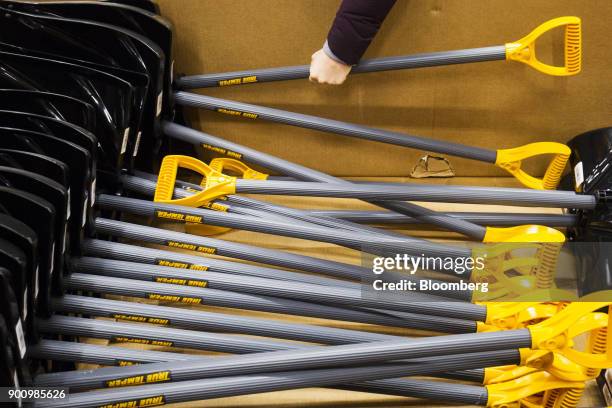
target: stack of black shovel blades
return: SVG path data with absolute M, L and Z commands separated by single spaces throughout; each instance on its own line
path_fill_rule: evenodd
M 0 199 L 0 296 L 1 386 L 25 390 L 36 385 L 36 376 L 46 373 L 74 370 L 78 362 L 113 365 L 142 360 L 113 355 L 112 348 L 98 348 L 77 341 L 82 336 L 112 340 L 145 341 L 142 334 L 119 330 L 105 334 L 89 325 L 103 322 L 88 317 L 103 316 L 166 324 L 169 319 L 135 318 L 129 312 L 131 303 L 121 302 L 105 316 L 102 308 L 88 313 L 75 309 L 61 312 L 57 303 L 67 299 L 104 302 L 97 292 L 68 286 L 72 262 L 84 255 L 84 244 L 95 237 L 93 221 L 102 214 L 94 207 L 98 192 L 118 193 L 117 176 L 140 164 L 142 169 L 151 169 L 160 143 L 159 121 L 168 105 L 172 59 L 172 25 L 160 15 L 156 4 L 148 0 L 108 1 L 0 2 Z M 9 401 L 0 402 L 18 406 L 31 402 L 31 394 L 17 394 Z M 80 334 L 69 332 L 70 322 L 76 323 Z M 55 319 L 69 319 L 52 329 Z M 140 160 L 142 151 L 148 151 L 147 160 Z M 118 353 L 126 350 L 114 346 Z

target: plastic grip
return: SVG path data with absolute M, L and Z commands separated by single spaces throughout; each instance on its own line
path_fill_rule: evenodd
M 238 173 L 239 176 L 246 179 L 253 179 L 264 180 L 268 179 L 269 175 L 264 173 L 259 172 L 251 168 L 247 165 L 239 160 L 228 158 L 216 158 L 209 162 L 209 165 L 212 169 L 220 173 L 224 173 L 224 170 L 229 170 Z
M 515 148 L 498 150 L 495 164 L 509 172 L 525 186 L 533 189 L 544 190 L 553 190 L 557 187 L 571 153 L 570 148 L 564 144 L 553 142 L 537 142 Z M 555 156 L 548 166 L 545 174 L 542 179 L 537 178 L 530 175 L 521 169 L 522 160 L 532 157 L 546 154 L 554 154 Z
M 561 179 L 562 175 L 570 156 L 569 154 L 557 154 L 553 159 L 549 165 L 542 180 L 543 189 L 550 190 L 554 190 L 558 185 Z
M 584 382 L 560 380 L 551 374 L 544 371 L 535 372 L 513 380 L 496 384 L 486 385 L 488 395 L 487 406 L 495 408 L 510 407 L 524 399 L 551 390 L 578 389 L 583 389 L 585 386 Z
M 564 234 L 554 228 L 537 225 L 524 225 L 522 226 L 504 228 L 498 228 L 488 227 L 483 242 L 488 243 L 561 243 L 565 242 L 565 238 Z
M 506 44 L 506 59 L 522 62 L 545 74 L 556 76 L 568 76 L 578 74 L 581 70 L 582 55 L 581 38 L 581 22 L 580 18 L 573 16 L 566 16 L 550 20 L 544 23 L 539 26 L 526 36 L 517 41 Z M 536 41 L 543 33 L 561 26 L 565 26 L 565 38 L 564 40 L 565 66 L 555 66 L 543 63 L 537 59 L 536 48 Z
M 154 196 L 154 201 L 159 202 L 166 202 L 172 200 L 176 179 L 176 173 L 179 166 L 178 160 L 173 159 L 171 156 L 166 156 L 162 162 L 157 180 L 157 184 Z
M 554 351 L 562 355 L 571 361 L 588 368 L 607 368 L 612 366 L 612 348 L 608 342 L 605 353 L 600 350 L 596 353 L 580 351 L 573 348 L 573 338 L 583 333 L 589 332 L 606 326 L 609 332 L 611 324 L 607 314 L 599 313 L 592 313 L 599 309 L 610 306 L 612 302 L 608 300 L 604 302 L 588 301 L 604 295 L 608 299 L 612 291 L 603 291 L 596 294 L 591 294 L 583 298 L 578 302 L 573 302 L 560 312 L 546 320 L 529 328 L 532 340 L 532 349 L 547 350 Z
M 199 160 L 188 156 L 176 155 L 169 155 L 164 158 L 161 165 L 154 197 L 154 201 L 164 203 L 194 207 L 198 207 L 203 206 L 216 198 L 235 193 L 236 189 L 236 181 L 235 177 L 228 176 L 218 172 Z M 172 199 L 176 180 L 176 174 L 179 167 L 191 170 L 203 176 L 204 180 L 202 183 L 204 190 L 184 198 Z

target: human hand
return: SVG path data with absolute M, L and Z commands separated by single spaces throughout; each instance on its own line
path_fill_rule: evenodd
M 321 49 L 313 54 L 311 58 L 310 73 L 309 81 L 317 83 L 338 85 L 343 83 L 351 70 L 351 66 L 338 62 L 331 58 Z

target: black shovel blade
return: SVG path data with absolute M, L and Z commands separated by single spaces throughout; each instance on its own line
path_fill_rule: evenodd
M 164 109 L 169 106 L 169 99 L 172 90 L 171 86 L 173 79 L 173 56 L 172 43 L 174 35 L 172 23 L 159 15 L 140 8 L 114 2 L 86 1 L 60 1 L 38 2 L 20 2 L 12 1 L 8 3 L 13 9 L 37 14 L 48 13 L 60 17 L 76 19 L 91 20 L 124 28 L 148 38 L 160 47 L 165 56 L 165 83 L 163 104 Z
M 29 289 L 29 285 L 28 267 L 29 263 L 25 253 L 18 246 L 7 240 L 0 238 L 0 266 L 6 268 L 10 273 L 10 283 L 16 294 L 17 302 L 16 312 L 20 319 L 24 319 L 24 312 L 29 314 L 29 300 L 30 294 Z
M 576 191 L 597 196 L 599 202 L 594 210 L 583 213 L 583 220 L 581 227 L 589 228 L 593 226 L 612 232 L 612 126 L 587 132 L 577 136 L 567 143 L 571 150 L 570 163 Z M 581 235 L 580 230 L 576 234 Z
M 13 359 L 12 363 L 15 369 L 15 380 L 21 384 L 29 384 L 31 380 L 26 363 L 26 354 L 27 350 L 22 313 L 24 301 L 28 304 L 29 299 L 23 299 L 22 294 L 27 297 L 29 293 L 27 270 L 27 260 L 24 252 L 7 240 L 0 238 L 0 298 L 0 313 L 7 325 L 9 340 L 12 350 Z
M 0 385 L 18 388 L 22 386 L 20 379 L 20 372 L 17 370 L 16 359 L 17 352 L 15 343 L 12 338 L 9 326 L 6 322 L 4 317 L 0 313 Z M 0 267 L 0 271 L 5 269 Z
M 575 137 L 567 143 L 572 151 L 570 158 L 570 162 L 573 170 L 576 187 L 576 191 L 587 193 L 591 193 L 601 190 L 612 189 L 612 127 L 608 127 L 595 130 L 584 133 Z
M 105 152 L 105 156 L 116 158 L 116 163 L 103 163 L 111 168 L 117 169 L 121 166 L 126 149 L 130 133 L 131 109 L 133 105 L 133 90 L 129 83 L 107 73 L 80 65 L 4 52 L 0 52 L 0 87 L 55 92 L 71 96 L 89 103 L 96 107 L 96 119 L 99 129 L 96 133 L 101 146 Z
M 0 165 L 12 167 L 34 172 L 50 178 L 67 188 L 70 188 L 69 179 L 70 181 L 70 174 L 68 166 L 63 162 L 55 159 L 51 157 L 26 151 L 6 149 L 0 148 Z
M 0 42 L 0 51 L 10 52 L 16 54 L 24 55 L 78 64 L 105 72 L 121 79 L 130 84 L 133 91 L 133 105 L 130 110 L 135 113 L 134 120 L 140 127 L 140 124 L 148 90 L 149 78 L 147 74 L 140 73 L 119 68 L 106 66 L 85 61 L 76 60 L 53 54 L 46 53 L 28 49 Z M 103 162 L 112 162 L 112 158 L 105 157 L 103 149 L 100 152 L 100 160 Z
M 574 253 L 578 275 L 578 286 L 580 296 L 605 290 L 612 290 L 612 270 L 609 265 L 612 265 L 612 231 L 604 228 L 599 228 L 591 225 L 579 230 L 572 245 L 574 249 Z
M 134 143 L 139 131 L 143 131 L 147 136 L 154 131 L 156 109 L 163 99 L 165 54 L 152 40 L 133 32 L 117 26 L 89 20 L 73 19 L 14 11 L 18 4 L 10 4 L 8 8 L 0 8 L 0 25 L 7 27 L 0 32 L 0 42 L 46 53 L 46 58 L 58 58 L 53 55 L 71 58 L 73 62 L 82 64 L 87 61 L 105 66 L 120 68 L 143 73 L 149 75 L 148 92 L 145 88 L 142 107 L 133 115 L 142 115 L 143 121 L 132 124 Z M 118 76 L 118 72 L 108 72 Z M 103 70 L 101 66 L 92 67 Z M 135 149 L 133 143 L 129 149 Z
M 90 173 L 94 178 L 91 184 L 90 193 L 90 197 L 95 197 L 95 182 L 97 154 L 97 139 L 94 134 L 80 127 L 67 122 L 45 116 L 21 112 L 6 111 L 0 110 L 0 127 L 13 128 L 17 128 L 47 134 L 71 142 L 80 146 L 87 150 L 93 159 L 91 163 Z
M 38 283 L 33 290 L 38 292 L 38 297 L 39 302 L 36 308 L 43 315 L 50 313 L 49 304 L 52 286 L 54 270 L 55 236 L 55 209 L 53 205 L 40 197 L 14 188 L 0 187 L 0 200 L 3 212 L 19 220 L 37 232 L 38 240 L 40 270 Z
M 74 143 L 45 134 L 21 129 L 5 128 L 0 127 L 0 148 L 23 150 L 46 155 L 66 163 L 70 169 L 71 215 L 75 221 L 71 223 L 69 234 L 77 252 L 84 235 L 84 229 L 88 221 L 90 206 L 89 193 L 92 181 L 89 171 L 91 158 L 89 152 Z
M 31 378 L 27 355 L 27 340 L 32 339 L 33 334 L 26 331 L 18 310 L 18 302 L 14 292 L 10 271 L 4 268 L 0 268 L 0 313 L 7 326 L 8 334 L 11 338 L 13 345 L 14 364 L 17 371 L 19 383 L 25 385 L 31 383 Z
M 174 35 L 172 24 L 166 19 L 159 15 L 140 8 L 114 2 L 86 1 L 51 1 L 34 3 L 12 2 L 8 3 L 22 11 L 38 13 L 47 12 L 60 17 L 88 20 L 92 20 L 102 23 L 114 25 L 131 31 L 148 38 L 161 48 L 165 56 L 166 78 L 165 82 L 168 87 L 164 92 L 167 98 L 170 94 L 172 79 L 173 56 L 172 43 Z
M 12 89 L 0 89 L 0 110 L 25 112 L 49 117 L 68 122 L 92 132 L 96 132 L 95 110 L 93 106 L 78 99 L 70 97 L 65 95 L 47 92 Z
M 55 276 L 58 277 L 55 283 L 56 288 L 60 285 L 59 279 L 63 274 L 64 258 L 68 245 L 68 240 L 67 238 L 70 213 L 70 203 L 68 193 L 64 187 L 52 180 L 38 174 L 19 169 L 0 166 L 0 185 L 18 189 L 40 197 L 47 201 L 55 207 L 55 235 L 54 240 L 56 243 L 54 257 L 54 262 Z
M 36 233 L 30 227 L 18 220 L 6 214 L 0 213 L 0 238 L 12 243 L 23 251 L 26 257 L 27 263 L 27 275 L 29 279 L 26 283 L 28 286 L 28 290 L 23 292 L 23 296 L 28 299 L 23 304 L 28 306 L 22 310 L 22 315 L 27 327 L 27 331 L 31 331 L 33 326 L 33 317 L 36 313 L 37 298 L 38 294 L 35 290 L 38 280 L 39 269 L 38 260 L 38 239 Z

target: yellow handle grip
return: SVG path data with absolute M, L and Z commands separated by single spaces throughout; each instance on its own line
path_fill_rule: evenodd
M 201 161 L 192 157 L 179 155 L 169 155 L 164 158 L 159 172 L 157 185 L 153 201 L 157 202 L 194 207 L 200 207 L 205 205 L 212 200 L 216 198 L 235 193 L 236 187 L 236 178 L 221 173 L 216 171 Z M 205 181 L 203 182 L 204 190 L 187 197 L 178 199 L 172 199 L 174 191 L 176 179 L 176 175 L 179 168 L 185 168 L 193 171 L 203 176 Z
M 553 19 L 543 23 L 526 36 L 514 42 L 506 44 L 506 59 L 518 61 L 522 62 L 541 72 L 551 75 L 558 76 L 568 76 L 578 74 L 581 70 L 582 53 L 581 44 L 581 22 L 580 18 L 573 16 L 566 16 Z M 553 66 L 542 62 L 537 59 L 535 40 L 544 33 L 550 30 L 561 26 L 565 26 L 565 39 L 564 43 L 565 59 L 565 66 Z
M 551 227 L 536 225 L 524 225 L 520 226 L 503 228 L 486 227 L 486 231 L 485 236 L 482 242 L 489 243 L 561 243 L 565 242 L 565 237 L 563 233 Z
M 224 170 L 229 170 L 238 173 L 242 178 L 247 179 L 253 179 L 266 180 L 269 176 L 268 174 L 262 173 L 255 170 L 251 168 L 247 165 L 239 160 L 228 158 L 216 158 L 209 162 L 209 166 L 220 173 L 224 173 Z
M 487 407 L 496 408 L 503 408 L 523 406 L 542 406 L 539 404 L 524 404 L 520 404 L 521 401 L 537 394 L 541 394 L 546 391 L 557 390 L 561 391 L 569 389 L 576 389 L 580 390 L 585 388 L 584 381 L 570 381 L 559 379 L 553 375 L 543 371 L 537 371 L 509 381 L 485 385 L 487 392 Z
M 609 339 L 605 347 L 595 353 L 580 351 L 573 348 L 573 338 L 583 333 L 592 332 L 595 328 L 606 327 L 609 333 L 612 328 L 612 323 L 607 314 L 593 313 L 599 309 L 612 305 L 611 299 L 612 291 L 601 291 L 601 292 L 588 295 L 581 299 L 582 301 L 572 303 L 555 315 L 546 320 L 528 328 L 531 334 L 532 349 L 547 350 L 557 352 L 572 361 L 587 368 L 607 368 L 612 367 L 612 343 Z M 603 296 L 607 301 L 600 302 L 588 300 Z
M 495 164 L 499 167 L 504 169 L 513 175 L 525 186 L 533 189 L 544 190 L 551 190 L 556 188 L 560 181 L 564 170 L 571 153 L 570 148 L 566 145 L 554 142 L 540 142 L 529 144 L 515 148 L 498 150 Z M 546 154 L 551 154 L 555 155 L 553 159 L 548 166 L 544 176 L 542 179 L 537 178 L 530 175 L 521 169 L 522 160 L 532 157 Z

